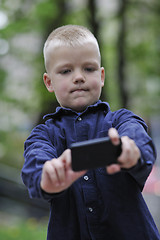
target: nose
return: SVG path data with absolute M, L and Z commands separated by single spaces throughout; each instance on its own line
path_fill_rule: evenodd
M 85 81 L 85 77 L 82 71 L 78 70 L 79 71 L 75 71 L 74 80 L 73 79 L 74 83 L 84 83 Z

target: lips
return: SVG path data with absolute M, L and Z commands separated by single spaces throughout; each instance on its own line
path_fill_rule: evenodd
M 88 91 L 88 89 L 84 88 L 76 88 L 72 90 L 71 89 L 71 93 L 75 92 L 79 92 Z

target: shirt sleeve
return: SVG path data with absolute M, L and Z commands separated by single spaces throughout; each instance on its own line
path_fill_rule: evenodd
M 31 198 L 47 198 L 46 195 L 41 189 L 40 186 L 41 177 L 42 169 L 44 164 L 47 160 L 51 160 L 53 158 L 57 158 L 57 154 L 56 149 L 53 144 L 50 138 L 49 134 L 49 130 L 48 130 L 46 125 L 42 124 L 43 125 L 39 125 L 35 128 L 33 130 L 28 138 L 25 142 L 24 147 L 24 156 L 25 160 L 21 175 L 24 183 L 27 187 Z
M 147 131 L 147 126 L 143 119 L 129 111 L 124 109 L 122 109 L 117 112 L 114 117 L 114 126 L 118 131 L 120 136 L 127 136 L 135 141 L 135 142 L 139 149 L 141 153 L 141 157 L 138 162 L 137 165 L 128 170 L 124 170 L 124 171 L 128 171 L 137 182 L 142 190 L 147 179 L 152 169 L 154 163 L 156 159 L 156 150 L 152 140 L 148 134 Z

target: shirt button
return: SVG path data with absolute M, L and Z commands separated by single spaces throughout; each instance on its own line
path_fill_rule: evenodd
M 85 179 L 87 181 L 89 178 L 86 174 L 84 177 L 84 181 Z
M 78 121 L 81 121 L 83 119 L 80 117 L 78 117 Z
M 93 208 L 90 207 L 88 208 L 90 212 L 93 212 Z

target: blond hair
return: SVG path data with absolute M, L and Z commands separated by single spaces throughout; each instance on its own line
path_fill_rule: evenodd
M 74 47 L 81 46 L 85 43 L 92 42 L 96 44 L 98 51 L 100 57 L 100 53 L 99 46 L 97 40 L 90 30 L 83 26 L 77 25 L 64 25 L 66 26 L 62 26 L 52 31 L 48 37 L 44 45 L 43 51 L 46 69 L 47 69 L 48 62 L 47 57 L 48 50 L 51 43 L 51 41 L 54 45 L 54 47 L 65 46 L 69 46 Z

